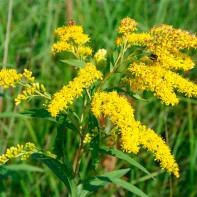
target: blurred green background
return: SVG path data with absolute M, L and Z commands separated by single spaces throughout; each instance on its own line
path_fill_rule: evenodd
M 172 25 L 176 28 L 186 29 L 192 33 L 197 32 L 197 0 L 191 0 L 80 0 L 30 0 L 26 1 L 18 0 L 0 0 L 0 67 L 5 64 L 8 68 L 12 67 L 22 72 L 24 68 L 32 70 L 37 80 L 45 85 L 48 91 L 52 94 L 57 91 L 73 77 L 74 73 L 73 68 L 62 63 L 59 59 L 66 59 L 65 55 L 60 54 L 53 56 L 49 49 L 56 40 L 54 33 L 55 29 L 63 25 L 71 18 L 77 21 L 77 23 L 84 26 L 84 32 L 89 34 L 91 38 L 91 45 L 95 51 L 100 48 L 107 48 L 109 56 L 114 48 L 114 42 L 116 35 L 116 30 L 121 19 L 128 16 L 134 19 L 139 23 L 138 27 L 140 32 L 147 31 L 155 25 L 166 24 Z M 146 102 L 138 101 L 133 104 L 136 111 L 136 118 L 163 136 L 171 148 L 176 160 L 180 166 L 181 176 L 177 179 L 165 172 L 161 173 L 159 166 L 154 160 L 152 154 L 142 150 L 138 155 L 130 155 L 150 171 L 155 176 L 156 182 L 148 176 L 132 167 L 131 173 L 127 175 L 126 180 L 134 184 L 150 196 L 197 196 L 197 100 L 192 98 L 188 99 L 180 97 L 181 102 L 175 107 L 167 107 L 159 103 L 155 98 L 150 98 L 149 93 L 144 93 L 142 97 L 149 98 L 150 102 Z M 0 114 L 0 152 L 13 145 L 22 144 L 29 141 L 35 143 L 37 147 L 52 151 L 53 146 L 56 134 L 56 124 L 43 119 L 23 118 L 13 116 L 10 112 L 20 112 L 26 109 L 42 107 L 43 101 L 35 99 L 28 103 L 25 103 L 16 108 L 14 105 L 14 99 L 21 89 L 17 88 L 15 89 L 6 89 L 4 92 L 2 111 Z M 16 160 L 9 163 L 13 168 L 0 168 L 0 196 L 67 196 L 67 191 L 65 187 L 48 168 L 36 162 L 32 159 L 21 163 L 37 166 L 40 169 L 16 165 L 22 162 Z M 126 191 L 113 185 L 100 190 L 91 196 L 101 196 L 106 197 L 117 196 L 134 196 L 133 194 Z M 67 132 L 66 150 L 69 160 L 73 159 L 78 142 L 69 130 Z M 9 13 L 11 17 L 11 22 L 9 38 L 8 53 L 5 58 L 6 32 Z M 86 172 L 86 168 L 91 165 L 90 157 L 89 160 L 83 160 L 81 170 L 82 174 L 94 175 L 96 173 Z M 197 83 L 197 68 L 193 69 L 183 75 L 188 77 Z M 121 161 L 116 161 L 116 169 L 127 168 L 128 164 Z M 195 50 L 189 51 L 196 62 L 197 58 Z M 101 167 L 98 173 L 101 174 L 106 168 L 101 162 Z M 12 7 L 9 11 L 9 2 L 13 2 Z

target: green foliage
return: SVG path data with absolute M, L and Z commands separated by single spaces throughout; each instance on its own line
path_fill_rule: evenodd
M 165 138 L 168 136 L 169 146 L 174 150 L 173 154 L 177 154 L 176 158 L 182 169 L 182 174 L 181 179 L 177 180 L 168 177 L 168 175 L 161 175 L 157 167 L 153 167 L 154 159 L 150 154 L 142 151 L 139 158 L 133 155 L 134 160 L 130 164 L 135 166 L 129 174 L 128 169 L 118 170 L 127 166 L 127 161 L 118 161 L 116 167 L 116 171 L 120 171 L 120 175 L 110 177 L 110 179 L 124 176 L 142 190 L 150 196 L 195 196 L 197 166 L 195 161 L 197 156 L 196 147 L 196 124 L 197 120 L 196 107 L 197 102 L 193 99 L 187 99 L 180 97 L 181 103 L 175 108 L 170 106 L 167 111 L 158 103 L 155 100 L 149 92 L 142 95 L 132 96 L 139 100 L 135 106 L 137 119 L 142 120 L 144 124 L 149 125 Z M 73 68 L 62 63 L 58 59 L 64 59 L 63 55 L 56 57 L 52 56 L 50 52 L 50 47 L 54 43 L 55 37 L 53 33 L 56 28 L 63 25 L 67 19 L 64 0 L 36 1 L 31 0 L 25 3 L 20 0 L 13 0 L 13 7 L 8 55 L 6 66 L 22 70 L 27 67 L 34 71 L 38 80 L 50 88 L 52 93 L 57 91 L 64 85 L 75 75 Z M 86 0 L 82 1 L 73 1 L 73 9 L 71 9 L 72 18 L 80 24 L 84 25 L 85 32 L 90 34 L 93 45 L 94 51 L 103 47 L 112 48 L 117 33 L 112 29 L 117 29 L 118 22 L 124 17 L 129 16 L 139 22 L 140 26 L 140 31 L 146 31 L 154 25 L 159 25 L 163 23 L 173 25 L 177 28 L 187 29 L 191 32 L 196 32 L 196 11 L 197 5 L 195 0 L 187 1 L 174 0 L 174 1 L 157 0 L 148 1 L 144 0 L 134 1 L 128 1 L 124 0 L 118 1 L 99 1 L 95 0 L 91 1 Z M 66 136 L 64 148 L 61 143 L 59 148 L 61 157 L 63 147 L 65 151 L 69 156 L 69 160 L 74 160 L 75 151 L 79 141 L 73 130 L 77 132 L 74 126 L 68 121 L 67 127 L 57 131 L 57 121 L 46 113 L 32 110 L 24 113 L 18 113 L 30 108 L 36 108 L 43 107 L 41 102 L 37 100 L 33 100 L 30 104 L 26 104 L 21 106 L 13 113 L 14 105 L 10 100 L 16 97 L 18 90 L 9 92 L 7 89 L 0 97 L 4 99 L 3 106 L 3 112 L 0 113 L 0 128 L 1 126 L 0 150 L 3 150 L 4 143 L 8 141 L 8 147 L 26 141 L 39 142 L 36 146 L 52 150 L 61 139 L 61 136 Z M 5 172 L 5 167 L 0 167 L 0 195 L 5 196 L 13 196 L 13 194 L 20 196 L 57 196 L 68 195 L 63 186 L 52 173 L 48 172 L 49 176 L 41 176 L 36 169 L 34 173 L 23 173 L 13 174 L 13 171 L 7 170 Z M 0 1 L 0 16 L 1 20 L 0 37 L 0 59 L 3 60 L 8 14 L 8 1 Z M 87 175 L 95 176 L 90 167 L 91 160 L 82 160 L 82 167 L 87 165 Z M 146 162 L 146 168 L 156 177 L 157 182 L 153 181 L 150 176 L 141 177 L 146 170 L 143 170 Z M 99 188 L 109 183 L 99 180 L 92 181 L 92 185 Z M 93 196 L 99 196 L 108 197 L 109 193 L 101 189 Z M 188 76 L 196 80 L 196 67 L 192 71 L 187 73 Z M 72 167 L 65 157 L 63 162 L 71 172 Z M 114 188 L 114 193 L 121 196 L 119 189 Z M 20 169 L 20 164 L 13 161 L 16 166 Z M 117 57 L 114 51 L 113 64 Z M 99 174 L 102 174 L 102 170 L 98 168 Z M 88 188 L 87 193 L 94 191 Z M 39 166 L 39 163 L 33 163 L 34 165 Z M 133 194 L 126 193 L 127 197 Z M 120 80 L 117 76 L 114 80 Z M 55 163 L 51 162 L 55 166 L 59 166 Z M 40 165 L 39 170 L 44 168 Z M 0 62 L 0 66 L 5 65 Z M 147 102 L 142 102 L 145 98 Z M 195 61 L 197 56 L 194 54 Z M 80 107 L 76 110 L 81 111 Z M 44 119 L 51 120 L 46 122 Z M 138 161 L 138 165 L 134 163 Z M 139 167 L 139 162 L 142 167 Z

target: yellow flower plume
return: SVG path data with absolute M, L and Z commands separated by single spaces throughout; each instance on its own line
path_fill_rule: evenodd
M 179 177 L 179 169 L 177 164 L 174 159 L 174 157 L 171 153 L 170 148 L 166 145 L 165 141 L 152 130 L 145 127 L 147 126 L 142 126 L 140 122 L 135 120 L 134 115 L 134 111 L 127 99 L 122 96 L 119 96 L 116 91 L 108 93 L 100 92 L 95 94 L 93 98 L 91 106 L 92 111 L 96 117 L 101 117 L 102 115 L 106 116 L 109 115 L 112 122 L 119 128 L 119 132 L 121 136 L 121 146 L 123 150 L 129 153 L 138 153 L 141 145 L 145 148 L 154 153 L 155 160 L 160 161 L 160 166 L 161 164 L 162 169 L 166 168 L 168 172 L 173 172 L 176 177 Z
M 68 85 L 63 87 L 60 91 L 55 93 L 52 100 L 51 100 L 49 105 L 48 106 L 48 110 L 51 114 L 54 118 L 55 117 L 65 108 L 65 109 L 68 108 L 68 104 L 72 104 L 74 99 L 74 98 L 78 98 L 81 94 L 82 95 L 83 88 L 85 88 L 89 86 L 97 80 L 102 78 L 102 73 L 99 71 L 97 71 L 95 66 L 91 63 L 87 63 L 85 68 L 80 68 L 78 75 L 73 81 L 70 81 Z
M 85 58 L 86 57 L 92 55 L 93 50 L 89 47 L 83 45 L 86 45 L 84 44 L 90 41 L 90 39 L 88 35 L 83 33 L 83 28 L 82 26 L 74 25 L 67 25 L 69 26 L 65 26 L 58 28 L 55 32 L 55 33 L 60 39 L 60 41 L 56 43 L 52 46 L 51 50 L 53 54 L 60 53 L 61 51 L 65 51 L 70 52 L 76 55 L 78 58 L 81 57 Z

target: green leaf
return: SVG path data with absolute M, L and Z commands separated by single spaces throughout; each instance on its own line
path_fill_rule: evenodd
M 86 62 L 78 60 L 60 60 L 63 62 L 73 66 L 81 68 L 85 68 L 86 64 Z
M 144 99 L 138 94 L 134 94 L 132 97 L 138 100 L 145 101 L 147 102 L 149 100 Z
M 18 171 L 16 172 L 20 171 L 24 171 L 37 172 L 43 172 L 45 171 L 41 168 L 33 166 L 26 164 L 12 164 L 14 165 L 10 165 L 4 166 L 5 169 L 11 171 Z
M 31 155 L 31 157 L 36 159 L 44 164 L 50 168 L 56 175 L 66 186 L 68 188 L 69 192 L 70 193 L 72 197 L 76 197 L 77 195 L 77 190 L 76 183 L 74 179 L 73 171 L 70 171 L 68 167 L 65 165 L 64 165 L 57 160 L 55 159 L 42 154 L 36 153 L 35 153 Z
M 5 97 L 5 94 L 0 93 L 0 97 Z
M 105 91 L 109 92 L 114 91 L 114 90 L 118 92 L 119 93 L 124 93 L 132 97 L 132 98 L 136 98 L 135 99 L 147 102 L 148 100 L 142 98 L 139 94 L 131 92 L 125 90 L 120 87 L 112 87 L 114 88 L 109 88 Z
M 88 196 L 93 192 L 106 185 L 110 183 L 111 182 L 109 182 L 105 180 L 102 179 L 113 178 L 117 178 L 121 177 L 126 174 L 126 173 L 130 171 L 130 168 L 128 168 L 126 169 L 118 170 L 106 173 L 99 176 L 92 177 L 84 181 L 83 180 L 84 186 L 84 188 L 80 194 L 80 196 L 78 197 L 84 197 Z
M 4 118 L 17 117 L 26 117 L 26 116 L 19 113 L 13 112 L 3 112 L 1 113 L 0 114 L 0 118 Z
M 127 182 L 118 178 L 107 178 L 109 179 L 108 181 L 115 184 L 120 186 L 129 191 L 139 196 L 144 197 L 148 197 L 145 193 L 136 187 L 134 185 Z
M 51 117 L 51 115 L 45 108 L 42 108 L 38 109 L 31 109 L 20 113 L 20 114 L 32 117 L 41 118 L 49 120 L 54 122 L 58 122 L 57 121 L 55 118 Z
M 99 130 L 98 122 L 95 116 L 91 113 L 89 119 L 89 133 L 92 133 L 92 128 L 93 130 L 96 126 L 98 130 L 98 134 L 94 137 L 92 139 L 90 143 L 90 150 L 91 152 L 92 158 L 94 165 L 95 169 L 98 169 L 99 159 L 99 154 L 98 149 L 99 151 L 99 143 L 100 139 Z
M 126 161 L 132 165 L 136 167 L 152 177 L 154 180 L 154 177 L 140 164 L 136 161 L 126 154 L 120 151 L 121 150 L 114 149 L 110 149 L 108 150 L 104 147 L 103 147 L 98 150 L 101 154 L 102 153 L 113 156 Z
M 66 134 L 65 130 L 67 121 L 66 118 L 67 120 L 67 115 L 63 114 L 65 115 L 60 115 L 58 118 L 57 133 L 55 141 L 54 151 L 58 158 L 60 158 L 64 156 L 65 144 Z
M 118 57 L 119 53 L 117 49 L 113 51 L 112 56 L 112 64 L 114 65 Z

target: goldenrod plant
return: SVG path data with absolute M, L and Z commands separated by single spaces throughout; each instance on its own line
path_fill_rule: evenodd
M 13 69 L 4 69 L 0 71 L 0 84 L 3 88 L 14 87 L 18 85 L 23 87 L 22 91 L 15 100 L 16 105 L 20 104 L 24 101 L 29 101 L 35 97 L 43 97 L 45 109 L 43 113 L 49 118 L 58 123 L 57 135 L 53 153 L 38 149 L 35 145 L 29 142 L 25 146 L 21 145 L 9 148 L 0 158 L 0 164 L 3 165 L 11 159 L 19 157 L 24 160 L 30 156 L 40 161 L 48 166 L 66 186 L 69 192 L 72 197 L 78 196 L 83 197 L 88 196 L 93 192 L 110 183 L 116 184 L 139 196 L 147 196 L 144 192 L 133 185 L 120 178 L 126 174 L 130 169 L 117 170 L 93 177 L 84 180 L 80 173 L 81 159 L 86 156 L 90 151 L 95 169 L 98 169 L 100 157 L 104 154 L 113 156 L 126 161 L 135 167 L 150 175 L 146 168 L 135 161 L 129 153 L 137 154 L 143 148 L 153 153 L 155 161 L 159 162 L 162 170 L 172 173 L 177 178 L 181 177 L 180 169 L 174 155 L 172 155 L 170 147 L 166 143 L 164 138 L 159 135 L 153 130 L 135 119 L 134 110 L 130 101 L 130 96 L 134 99 L 142 99 L 140 95 L 142 91 L 151 91 L 161 102 L 164 106 L 169 105 L 176 106 L 179 102 L 179 92 L 188 97 L 197 97 L 197 85 L 181 76 L 178 71 L 187 71 L 195 67 L 194 61 L 185 53 L 185 49 L 197 48 L 197 39 L 195 35 L 180 29 L 174 29 L 173 26 L 167 25 L 155 26 L 147 32 L 137 33 L 137 21 L 128 17 L 121 20 L 117 32 L 117 36 L 115 41 L 115 49 L 112 55 L 108 54 L 106 49 L 100 49 L 94 54 L 92 48 L 86 45 L 90 40 L 89 36 L 83 32 L 83 27 L 77 25 L 75 21 L 69 21 L 68 25 L 58 28 L 54 33 L 61 39 L 51 47 L 51 51 L 54 55 L 61 52 L 65 54 L 71 53 L 74 59 L 66 59 L 61 61 L 68 65 L 76 67 L 76 77 L 66 85 L 62 85 L 62 88 L 55 93 L 48 92 L 43 84 L 36 82 L 31 71 L 25 69 L 23 73 L 18 73 Z M 79 142 L 74 163 L 67 160 L 66 153 L 70 150 L 65 150 L 63 145 L 65 136 L 64 131 L 65 128 L 72 130 L 74 135 L 79 138 Z M 76 114 L 74 110 L 79 97 L 84 97 L 81 114 Z M 112 122 L 104 127 L 101 122 L 108 119 Z M 118 73 L 119 81 L 115 80 L 109 80 Z

